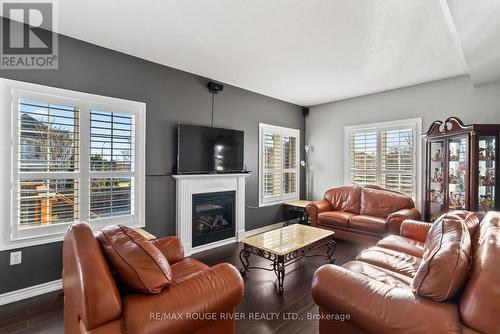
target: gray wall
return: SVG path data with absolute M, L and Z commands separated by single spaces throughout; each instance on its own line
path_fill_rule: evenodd
M 147 106 L 146 199 L 146 228 L 156 236 L 175 235 L 175 182 L 169 175 L 175 162 L 175 127 L 178 122 L 205 125 L 211 124 L 211 96 L 206 87 L 207 79 L 63 36 L 59 37 L 59 70 L 0 70 L 0 77 L 30 82 L 79 91 L 145 102 Z M 246 198 L 248 206 L 258 206 L 258 123 L 261 122 L 300 129 L 304 133 L 305 124 L 300 107 L 225 84 L 224 91 L 215 96 L 215 126 L 245 130 L 245 162 L 252 173 L 247 184 Z M 61 242 L 23 249 L 23 264 L 9 267 L 9 251 L 0 252 L 0 293 L 14 290 L 60 278 L 61 268 Z M 255 209 L 248 208 L 246 212 L 246 229 L 250 230 L 281 221 L 281 205 Z
M 322 198 L 324 190 L 344 184 L 344 126 L 422 117 L 424 133 L 434 120 L 443 120 L 450 116 L 456 116 L 466 123 L 500 123 L 500 83 L 474 87 L 468 76 L 457 77 L 384 92 L 321 105 L 310 108 L 310 114 L 306 121 L 306 143 L 312 146 L 312 152 L 311 156 L 313 169 L 312 180 L 313 198 Z

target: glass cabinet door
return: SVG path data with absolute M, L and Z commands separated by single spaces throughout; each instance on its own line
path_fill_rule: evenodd
M 436 141 L 430 143 L 430 175 L 429 186 L 430 214 L 431 221 L 433 221 L 440 215 L 443 210 L 444 197 L 445 193 L 444 182 L 445 173 L 444 150 L 444 141 Z
M 448 205 L 449 209 L 465 209 L 466 207 L 467 182 L 466 181 L 468 176 L 467 174 L 468 156 L 467 137 L 460 137 L 449 139 L 448 156 Z
M 495 190 L 496 182 L 495 167 L 496 159 L 495 155 L 496 141 L 496 136 L 479 136 L 479 164 L 478 171 L 479 175 L 478 180 L 478 203 L 479 211 L 487 211 L 495 207 Z

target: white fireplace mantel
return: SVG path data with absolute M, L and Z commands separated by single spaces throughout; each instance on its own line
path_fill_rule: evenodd
M 185 255 L 188 256 L 195 253 L 239 241 L 245 236 L 245 188 L 246 178 L 251 174 L 247 173 L 239 174 L 207 174 L 173 175 L 173 177 L 176 181 L 176 234 L 180 239 L 184 248 Z M 192 198 L 194 194 L 217 192 L 222 192 L 224 191 L 235 191 L 235 237 L 222 240 L 196 247 L 192 247 Z

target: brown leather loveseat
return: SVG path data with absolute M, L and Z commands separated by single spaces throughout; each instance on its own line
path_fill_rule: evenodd
M 308 205 L 306 209 L 311 221 L 311 225 L 332 230 L 336 232 L 335 236 L 339 238 L 362 243 L 375 243 L 387 234 L 399 234 L 401 222 L 407 219 L 420 219 L 420 213 L 414 206 L 413 200 L 409 197 L 398 192 L 386 190 L 377 186 L 362 186 L 352 185 L 331 189 L 325 192 L 324 199 Z
M 500 212 L 489 212 L 479 225 L 479 218 L 473 212 L 455 211 L 442 216 L 433 224 L 408 220 L 402 223 L 400 236 L 393 235 L 383 239 L 377 245 L 360 253 L 355 261 L 351 261 L 340 266 L 326 265 L 317 270 L 313 278 L 312 289 L 313 298 L 319 306 L 322 317 L 320 321 L 320 333 L 487 333 L 491 334 L 500 333 Z
M 238 271 L 231 264 L 220 264 L 210 267 L 194 259 L 184 257 L 182 246 L 176 237 L 167 237 L 151 241 L 139 236 L 131 229 L 113 227 L 104 229 L 95 235 L 87 224 L 80 223 L 71 226 L 65 237 L 63 247 L 63 286 L 65 295 L 64 306 L 64 333 L 69 334 L 79 333 L 100 334 L 127 333 L 135 334 L 230 333 L 235 333 L 234 311 L 243 296 L 243 281 Z M 123 285 L 123 281 L 127 281 L 135 285 L 136 289 L 146 289 L 146 291 L 135 291 Z M 122 277 L 117 275 L 110 262 L 116 263 L 115 269 L 122 272 Z

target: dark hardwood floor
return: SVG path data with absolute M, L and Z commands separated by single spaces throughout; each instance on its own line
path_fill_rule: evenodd
M 318 320 L 307 320 L 307 315 L 317 313 L 318 309 L 312 299 L 310 292 L 311 279 L 316 269 L 327 262 L 324 257 L 311 257 L 302 260 L 288 267 L 284 282 L 284 295 L 277 295 L 275 286 L 276 278 L 274 273 L 260 270 L 253 270 L 246 275 L 244 297 L 237 310 L 243 314 L 247 319 L 237 321 L 237 334 L 256 334 L 279 333 L 289 334 L 298 333 L 318 333 Z M 31 333 L 50 334 L 63 333 L 63 301 L 60 292 L 56 292 L 0 307 L 0 333 L 21 334 Z M 231 263 L 239 268 L 241 266 L 238 256 L 242 244 L 233 244 L 193 255 L 193 257 L 209 265 L 225 262 Z M 351 243 L 343 241 L 337 241 L 336 264 L 340 264 L 353 259 L 358 252 L 366 246 Z M 252 255 L 250 259 L 252 265 L 265 266 L 268 262 Z M 256 318 L 263 316 L 267 313 L 278 314 L 274 319 L 265 320 Z M 320 249 L 316 253 L 324 253 L 327 249 Z M 249 319 L 252 314 L 254 319 Z

